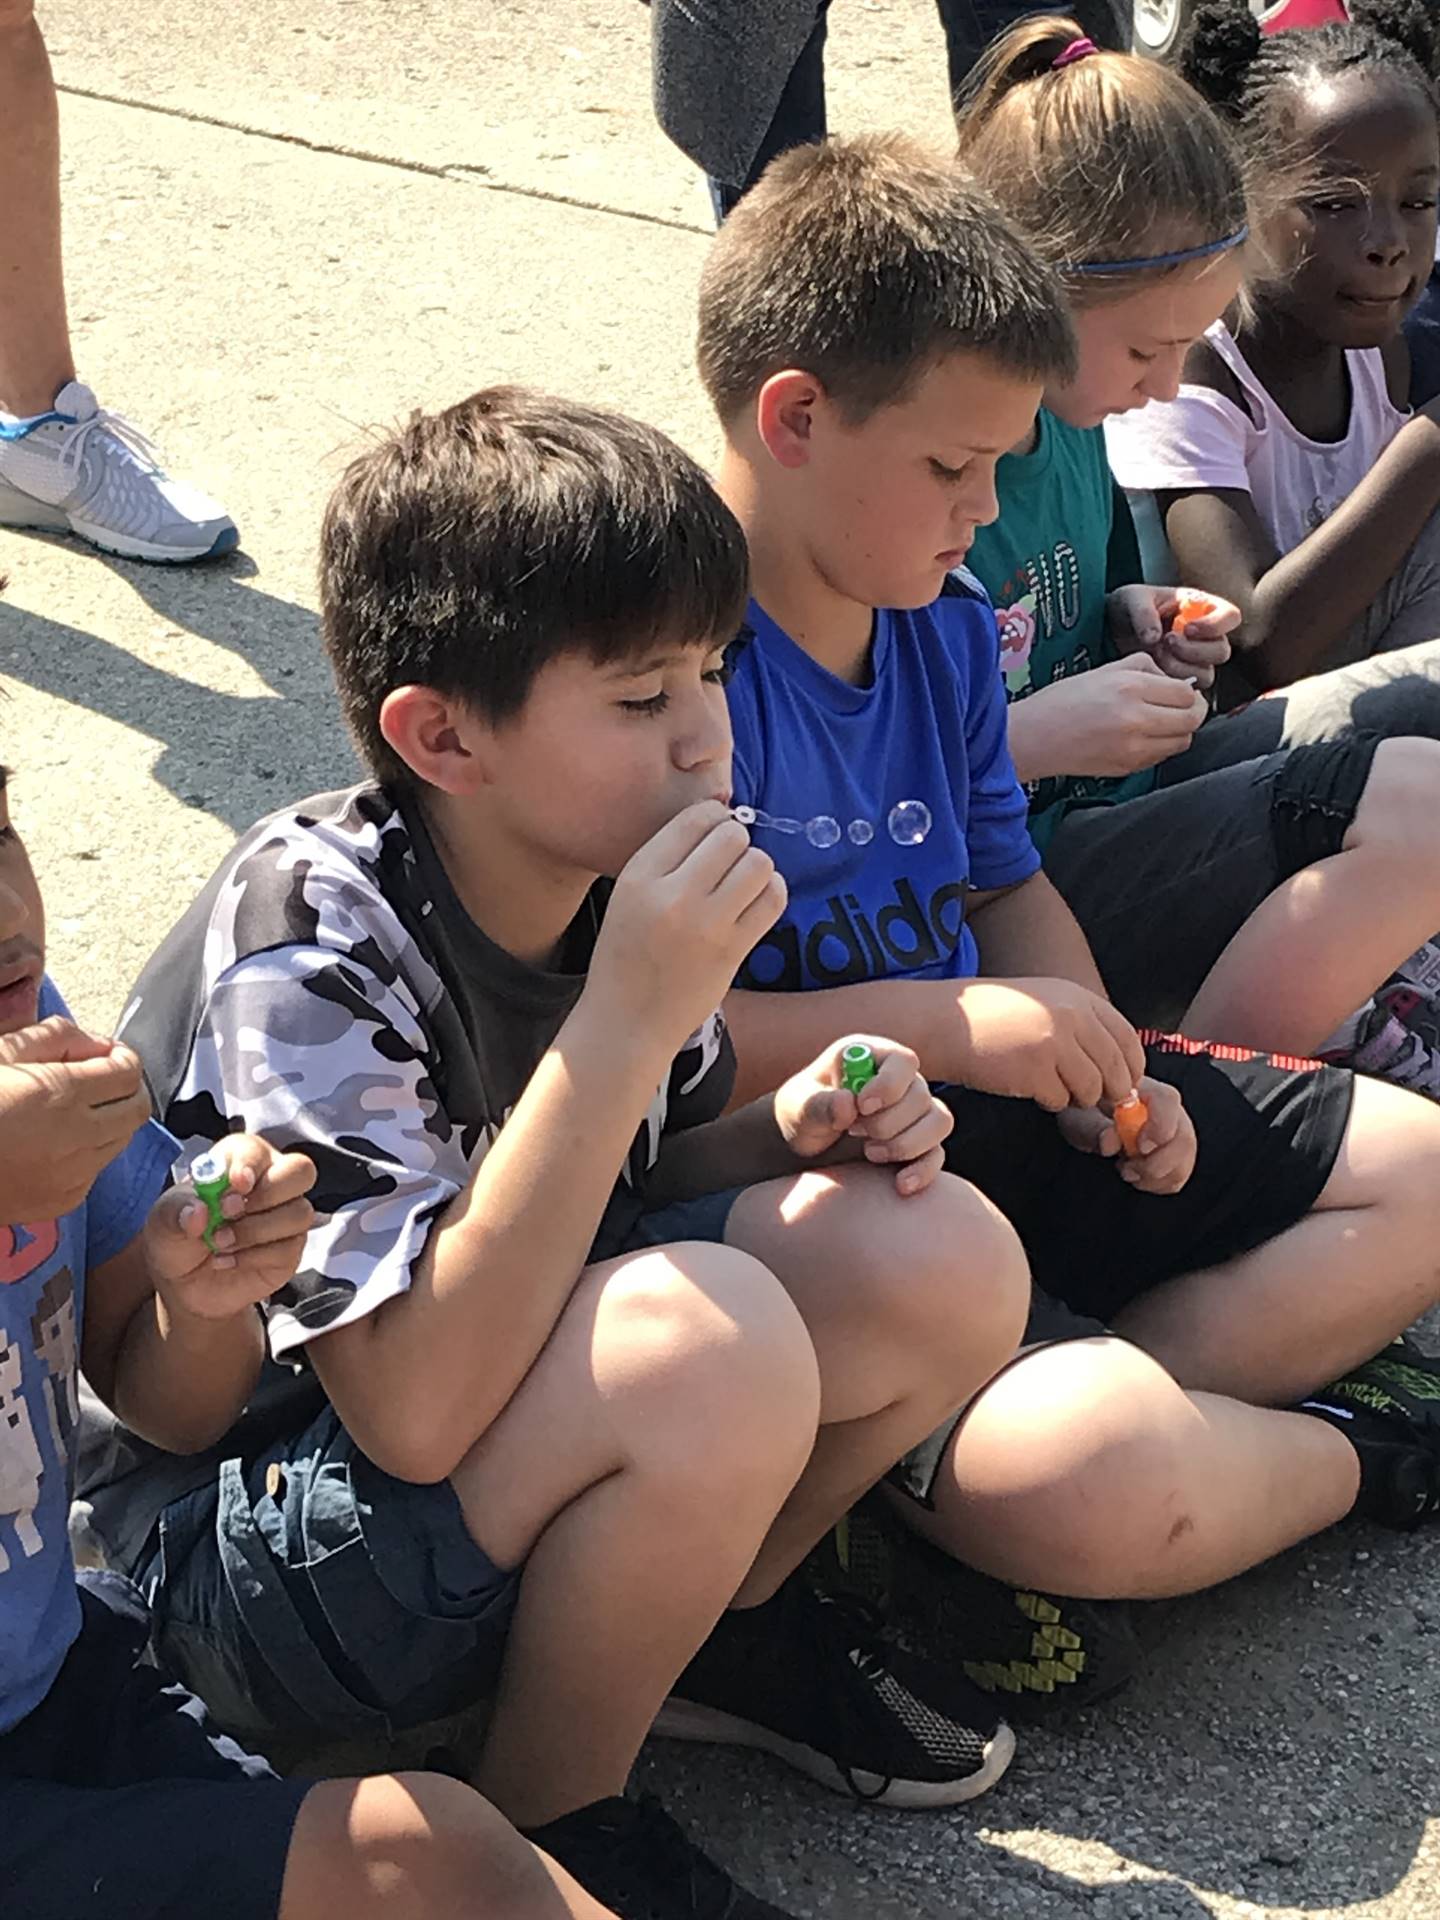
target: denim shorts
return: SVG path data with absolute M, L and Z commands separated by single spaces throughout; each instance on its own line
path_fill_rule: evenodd
M 389 1740 L 401 1731 L 466 1711 L 494 1691 L 520 1575 L 495 1566 L 469 1536 L 450 1484 L 416 1485 L 387 1476 L 358 1451 L 328 1404 L 301 1436 L 274 1445 L 254 1459 L 223 1462 L 217 1478 L 163 1511 L 153 1548 L 135 1576 L 154 1613 L 158 1656 L 209 1704 L 220 1724 L 244 1737 L 302 1744 L 320 1737 Z
M 146 1663 L 149 1622 L 137 1593 L 113 1573 L 80 1575 L 82 1626 L 50 1691 L 33 1713 L 0 1738 L 0 1880 L 7 1912 L 37 1920 L 193 1920 L 275 1920 L 294 1826 L 309 1783 L 283 1780 L 220 1733 L 199 1700 Z

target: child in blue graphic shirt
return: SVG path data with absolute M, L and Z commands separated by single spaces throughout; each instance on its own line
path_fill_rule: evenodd
M 1415 1408 L 1384 1388 L 1363 1413 L 1347 1378 L 1435 1299 L 1440 1113 L 1393 1085 L 1189 1041 L 1146 1045 L 1108 1000 L 1080 927 L 1038 865 L 1008 753 L 994 611 L 961 565 L 976 527 L 995 517 L 995 464 L 1030 431 L 1045 383 L 1073 374 L 1075 349 L 1058 281 L 965 175 L 896 141 L 836 141 L 777 160 L 713 242 L 701 286 L 699 366 L 726 435 L 719 481 L 751 544 L 753 603 L 732 666 L 735 793 L 786 877 L 789 903 L 727 1002 L 746 1096 L 773 1084 L 837 1027 L 894 1032 L 915 1051 L 956 1118 L 945 1164 L 977 1185 L 1019 1232 L 1036 1288 L 1032 1346 L 906 1463 L 900 1497 L 877 1509 L 999 1580 L 1073 1597 L 1150 1597 L 1206 1587 L 1358 1509 L 1404 1524 L 1440 1506 L 1440 1462 Z M 1126 1154 L 1111 1114 L 1138 1087 L 1149 1115 Z M 945 1562 L 892 1527 L 899 1551 L 944 1581 Z M 775 817 L 822 830 L 776 832 Z
M 256 1306 L 292 1278 L 310 1221 L 311 1161 L 244 1134 L 223 1143 L 230 1184 L 211 1251 L 202 1238 L 209 1218 L 189 1184 L 167 1185 L 177 1143 L 153 1121 L 136 1056 L 75 1026 L 44 970 L 43 904 L 25 848 L 8 816 L 8 774 L 0 768 L 0 1521 L 0 1881 L 8 1909 L 34 1920 L 181 1920 L 202 1908 L 217 1920 L 330 1920 L 335 1913 L 440 1920 L 495 1912 L 601 1920 L 604 1911 L 536 1853 L 468 1787 L 423 1775 L 311 1784 L 283 1780 L 217 1732 L 198 1701 L 143 1662 L 147 1622 L 134 1590 L 114 1574 L 75 1574 L 67 1528 L 80 1370 L 127 1421 L 157 1444 L 183 1453 L 208 1446 L 239 1414 L 258 1374 L 263 1342 Z

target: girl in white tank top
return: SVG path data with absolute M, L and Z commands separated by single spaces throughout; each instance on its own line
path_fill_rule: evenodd
M 1403 403 L 1410 377 L 1402 322 L 1426 285 L 1434 259 L 1440 172 L 1435 18 L 1398 0 L 1364 0 L 1350 25 L 1261 36 L 1244 0 L 1215 0 L 1199 13 L 1184 59 L 1185 76 L 1235 125 L 1255 179 L 1295 183 L 1272 203 L 1264 234 L 1272 261 L 1263 280 L 1190 351 L 1177 396 L 1108 423 L 1111 465 L 1123 487 L 1155 497 L 1179 574 L 1224 595 L 1242 610 L 1235 657 L 1245 679 L 1231 698 L 1440 636 L 1440 404 L 1432 402 L 1411 418 Z

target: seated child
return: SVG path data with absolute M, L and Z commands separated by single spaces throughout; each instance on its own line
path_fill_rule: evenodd
M 148 1624 L 138 1597 L 117 1574 L 74 1574 L 67 1526 L 79 1370 L 154 1445 L 186 1453 L 207 1446 L 237 1415 L 261 1367 L 262 1343 L 256 1309 L 291 1280 L 311 1221 L 312 1163 L 249 1135 L 231 1135 L 222 1148 L 230 1183 L 211 1251 L 203 1239 L 209 1216 L 187 1182 L 166 1190 L 178 1144 L 154 1123 L 134 1053 L 75 1027 L 45 972 L 43 902 L 0 773 L 0 1222 L 0 1378 L 0 1874 L 7 1910 L 34 1920 L 173 1920 L 202 1911 L 218 1920 L 379 1920 L 402 1913 L 424 1920 L 496 1915 L 603 1920 L 603 1910 L 542 1859 L 467 1786 L 423 1775 L 311 1783 L 283 1780 L 218 1732 L 200 1703 L 144 1660 Z
M 1241 165 L 1229 136 L 1180 77 L 1148 61 L 1090 51 L 1072 22 L 1040 17 L 1000 39 L 985 58 L 975 99 L 961 118 L 961 153 L 1061 273 L 1078 341 L 1074 375 L 1048 381 L 1035 428 L 997 467 L 998 519 L 978 530 L 968 563 L 1000 609 L 1011 753 L 1030 790 L 1030 827 L 1048 873 L 1081 924 L 1110 993 L 1128 1017 L 1192 1034 L 1347 1062 L 1440 1097 L 1440 1034 L 1420 1030 L 1433 1010 L 1394 976 L 1440 923 L 1440 849 L 1425 822 L 1440 798 L 1440 744 L 1414 735 L 1440 730 L 1440 680 L 1419 682 L 1432 696 L 1430 725 L 1410 697 L 1411 671 L 1382 689 L 1372 668 L 1359 690 L 1321 680 L 1295 689 L 1291 714 L 1255 711 L 1214 721 L 1191 679 L 1212 677 L 1238 615 L 1232 607 L 1176 635 L 1177 591 L 1141 585 L 1128 513 L 1106 466 L 1103 418 L 1149 419 L 1173 391 L 1187 347 L 1236 296 L 1248 216 Z M 1101 185 L 1115 155 L 1138 186 L 1121 201 Z
M 1233 123 L 1250 167 L 1278 202 L 1263 226 L 1267 257 L 1240 305 L 1215 322 L 1187 354 L 1179 392 L 1110 425 L 1110 458 L 1124 486 L 1155 491 L 1180 573 L 1228 597 L 1241 611 L 1237 664 L 1254 687 L 1285 686 L 1304 675 L 1440 636 L 1440 407 L 1433 401 L 1408 418 L 1410 359 L 1402 322 L 1425 288 L 1434 258 L 1440 171 L 1433 12 L 1408 0 L 1357 0 L 1350 23 L 1264 36 L 1244 0 L 1209 0 L 1199 10 L 1183 62 L 1186 77 Z
M 960 171 L 895 141 L 838 141 L 779 159 L 713 241 L 700 288 L 699 365 L 726 437 L 719 482 L 751 543 L 753 597 L 730 691 L 737 794 L 786 873 L 788 905 L 750 954 L 728 1003 L 744 1094 L 778 1083 L 836 1026 L 877 1026 L 911 1045 L 957 1119 L 945 1159 L 999 1206 L 1020 1233 L 1037 1290 L 1028 1351 L 913 1457 L 906 1514 L 913 1528 L 994 1577 L 1072 1595 L 1131 1597 L 1191 1592 L 1236 1573 L 1357 1509 L 1403 1526 L 1440 1506 L 1440 1441 L 1423 1405 L 1377 1383 L 1401 1378 L 1390 1361 L 1317 1404 L 1316 1390 L 1371 1357 L 1440 1296 L 1433 1245 L 1440 1226 L 1440 1111 L 1390 1084 L 1190 1042 L 1145 1045 L 1108 1001 L 1081 930 L 1041 871 L 1005 743 L 1005 709 L 990 602 L 959 566 L 977 527 L 994 515 L 996 462 L 1029 433 L 1045 384 L 1073 373 L 1075 351 L 1058 280 Z M 1113 1109 L 1137 1088 L 1149 1112 L 1123 1155 Z M 743 1217 L 725 1237 L 747 1246 Z
M 745 602 L 745 544 L 701 470 L 658 433 L 615 416 L 515 389 L 493 389 L 409 426 L 353 463 L 330 504 L 321 548 L 323 627 L 346 713 L 373 779 L 275 813 L 244 836 L 143 974 L 124 1024 L 187 1151 L 243 1123 L 312 1155 L 319 1215 L 294 1282 L 267 1309 L 272 1389 L 209 1457 L 168 1478 L 120 1441 L 97 1472 L 96 1520 L 157 1610 L 159 1639 L 227 1724 L 380 1736 L 495 1697 L 476 1784 L 623 1917 L 718 1912 L 720 1875 L 652 1806 L 621 1799 L 633 1758 L 668 1694 L 671 1731 L 767 1746 L 833 1786 L 897 1804 L 943 1805 L 983 1790 L 1004 1770 L 1014 1739 L 968 1682 L 878 1642 L 863 1617 L 818 1598 L 793 1570 L 849 1504 L 1012 1355 L 1024 1320 L 1026 1274 L 1013 1234 L 968 1187 L 939 1172 L 948 1120 L 904 1050 L 873 1040 L 880 1071 L 861 1102 L 840 1086 L 836 1036 L 779 1092 L 725 1118 L 735 1058 L 716 1006 L 785 899 L 772 862 L 733 818 L 723 655 Z M 709 1195 L 743 1185 L 750 1252 L 719 1245 Z M 733 1920 L 775 1909 L 728 1887 Z M 788 1251 L 788 1295 L 769 1267 Z

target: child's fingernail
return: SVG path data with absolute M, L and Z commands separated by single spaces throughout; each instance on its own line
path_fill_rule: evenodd
M 237 1244 L 235 1234 L 231 1229 L 223 1227 L 216 1230 L 212 1238 L 215 1249 L 219 1252 L 231 1252 Z
M 881 1100 L 873 1097 L 857 1101 L 857 1107 L 859 1112 L 864 1115 L 871 1115 L 881 1111 L 883 1104 Z
M 887 1149 L 883 1142 L 868 1141 L 864 1149 L 865 1157 L 876 1162 L 887 1158 Z
M 244 1212 L 244 1200 L 240 1193 L 232 1189 L 226 1193 L 221 1202 L 221 1210 L 226 1218 L 237 1218 Z
M 214 1266 L 219 1269 L 232 1269 L 236 1267 L 238 1261 L 234 1255 L 216 1254 L 213 1261 Z

